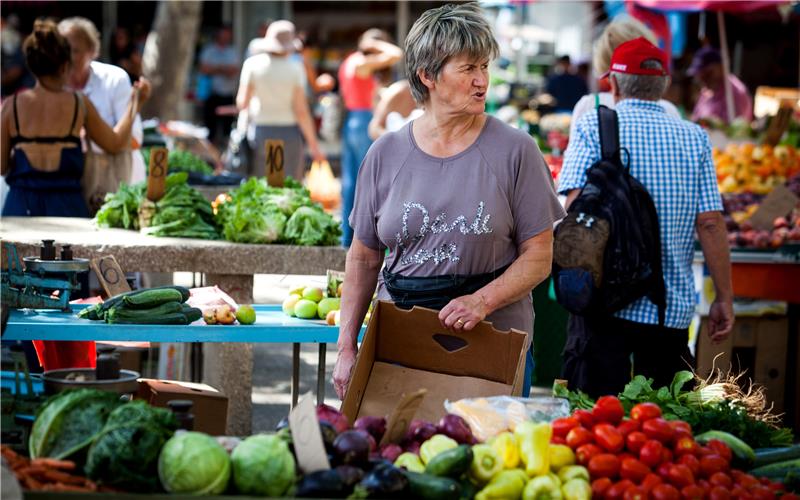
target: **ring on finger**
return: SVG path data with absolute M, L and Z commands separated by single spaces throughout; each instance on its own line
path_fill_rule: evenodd
M 459 319 L 456 322 L 456 323 L 459 327 L 463 327 L 465 323 L 464 322 L 463 320 Z

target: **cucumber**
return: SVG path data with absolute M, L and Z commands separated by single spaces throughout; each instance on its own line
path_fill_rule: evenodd
M 181 292 L 173 288 L 167 288 L 163 289 L 151 289 L 142 291 L 138 293 L 123 297 L 123 302 L 128 308 L 137 309 L 149 309 L 168 302 L 183 302 L 183 296 Z
M 100 308 L 99 315 L 103 316 L 105 312 L 123 301 L 125 297 L 133 296 L 141 293 L 159 290 L 173 289 L 181 293 L 181 298 L 178 302 L 185 302 L 190 296 L 190 292 L 186 287 L 171 285 L 173 286 L 166 286 L 125 292 L 114 296 L 104 301 Z
M 183 312 L 183 308 L 181 303 L 176 301 L 167 302 L 155 307 L 147 309 L 131 309 L 122 304 L 115 307 L 108 311 L 107 315 L 107 319 L 127 319 L 129 320 L 144 319 L 155 316 L 161 316 L 174 313 Z
M 179 325 L 184 325 L 188 324 L 187 316 L 180 312 L 157 316 L 152 316 L 141 318 L 132 319 L 128 318 L 117 318 L 107 319 L 107 322 L 111 324 L 159 324 L 168 325 L 172 324 Z
M 454 448 L 449 449 L 438 454 L 431 459 L 426 466 L 425 473 L 435 476 L 444 477 L 458 478 L 468 470 L 473 460 L 473 453 L 471 447 L 467 445 L 460 445 Z
M 752 467 L 758 467 L 770 464 L 772 463 L 785 461 L 796 458 L 800 458 L 800 444 L 791 446 L 771 448 L 763 448 L 754 450 L 755 454 L 755 460 Z
M 472 500 L 478 492 L 479 488 L 467 478 L 462 478 L 459 482 L 461 489 L 460 500 Z
M 795 458 L 793 459 L 777 462 L 755 468 L 749 471 L 750 474 L 757 477 L 766 477 L 773 481 L 786 482 L 785 479 L 792 473 L 796 474 L 800 473 L 800 458 Z
M 730 447 L 734 457 L 734 461 L 747 468 L 753 464 L 756 458 L 754 450 L 746 443 L 737 437 L 727 432 L 711 430 L 694 437 L 696 441 L 702 444 L 706 444 L 710 440 L 715 439 L 723 442 Z
M 417 473 L 401 469 L 408 480 L 409 484 L 409 489 L 412 497 L 424 500 L 459 500 L 461 496 L 461 485 L 456 480 L 446 477 L 440 477 L 425 473 Z
M 186 316 L 188 324 L 198 320 L 202 318 L 202 312 L 200 309 L 188 306 L 187 304 L 182 304 L 182 313 Z
M 93 320 L 102 320 L 103 318 L 100 312 L 101 308 L 101 304 L 94 304 L 80 311 L 77 315 L 79 318 Z

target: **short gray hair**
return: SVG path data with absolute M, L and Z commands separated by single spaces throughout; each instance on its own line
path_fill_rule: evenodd
M 669 76 L 647 75 L 637 75 L 621 73 L 612 71 L 612 75 L 615 77 L 621 98 L 633 98 L 657 101 L 663 96 L 667 89 L 669 82 Z M 648 59 L 641 64 L 642 69 L 663 69 L 661 63 L 655 59 Z
M 62 36 L 65 36 L 69 33 L 74 30 L 83 37 L 89 48 L 95 54 L 95 58 L 99 54 L 100 50 L 100 35 L 98 30 L 92 21 L 83 17 L 69 17 L 59 22 L 58 29 Z
M 492 32 L 491 26 L 484 16 L 481 8 L 476 2 L 457 5 L 450 4 L 424 12 L 411 27 L 405 42 L 405 61 L 411 93 L 417 103 L 424 104 L 429 98 L 429 90 L 422 82 L 417 73 L 420 69 L 433 80 L 438 78 L 444 66 L 450 58 L 465 55 L 475 59 L 495 59 L 499 52 L 498 44 Z

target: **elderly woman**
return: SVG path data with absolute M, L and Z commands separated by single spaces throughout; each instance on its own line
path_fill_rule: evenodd
M 129 77 L 124 69 L 116 66 L 96 61 L 100 48 L 100 37 L 97 29 L 90 19 L 79 17 L 71 17 L 63 20 L 58 24 L 59 33 L 68 40 L 71 50 L 72 65 L 69 75 L 68 84 L 72 89 L 80 91 L 90 100 L 105 123 L 113 127 L 126 112 L 132 89 Z M 83 181 L 83 194 L 91 213 L 95 213 L 103 203 L 106 193 L 117 191 L 121 182 L 128 184 L 145 180 L 145 169 L 144 160 L 139 149 L 143 136 L 141 120 L 137 114 L 132 131 L 133 139 L 122 152 L 114 153 L 104 151 L 96 142 L 92 142 L 87 152 Z
M 523 132 L 511 128 L 484 112 L 489 77 L 488 65 L 499 49 L 490 27 L 476 3 L 446 6 L 425 12 L 412 26 L 405 43 L 406 64 L 413 96 L 425 113 L 399 130 L 385 134 L 370 148 L 358 175 L 354 209 L 350 219 L 355 236 L 347 256 L 338 358 L 333 376 L 336 393 L 343 398 L 349 382 L 357 350 L 357 336 L 377 282 L 385 249 L 389 251 L 377 297 L 405 307 L 420 305 L 437 309 L 442 326 L 455 332 L 473 329 L 481 320 L 489 320 L 499 329 L 515 328 L 533 334 L 532 289 L 549 275 L 552 255 L 552 226 L 565 214 L 556 197 L 548 170 L 534 140 Z

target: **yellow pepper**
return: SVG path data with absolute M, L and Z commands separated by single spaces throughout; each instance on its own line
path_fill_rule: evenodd
M 520 462 L 519 449 L 514 435 L 510 432 L 503 432 L 491 439 L 489 443 L 503 462 L 504 469 L 516 469 Z
M 426 464 L 434 457 L 440 453 L 449 449 L 457 447 L 458 443 L 454 440 L 442 434 L 436 434 L 426 441 L 421 446 L 419 455 L 423 463 Z
M 414 472 L 423 473 L 425 472 L 425 467 L 418 456 L 416 454 L 408 452 L 404 452 L 395 460 L 394 465 L 397 467 L 403 467 L 410 471 Z
M 559 470 L 558 475 L 562 483 L 566 483 L 574 479 L 581 479 L 587 482 L 591 481 L 590 480 L 590 476 L 588 471 L 585 467 L 578 465 L 573 465 L 569 466 L 565 466 Z
M 590 483 L 582 479 L 575 478 L 568 481 L 561 487 L 563 498 L 565 500 L 591 500 L 592 496 L 592 491 Z
M 558 472 L 562 467 L 574 465 L 576 460 L 574 452 L 568 446 L 559 444 L 550 444 L 548 450 L 549 455 L 550 469 L 554 472 Z
M 527 479 L 527 475 L 521 469 L 511 469 L 507 470 L 503 470 L 493 477 L 491 481 L 481 490 L 475 495 L 475 500 L 517 500 L 521 498 Z
M 552 434 L 552 429 L 549 423 L 545 422 L 537 423 L 527 421 L 518 425 L 514 432 L 516 438 L 519 445 L 520 454 L 522 461 L 525 465 L 525 470 L 529 477 L 544 475 L 550 471 L 549 460 L 549 445 Z
M 477 484 L 484 484 L 488 482 L 503 469 L 503 462 L 493 448 L 487 444 L 480 444 L 472 446 L 473 456 L 473 460 L 470 466 L 469 475 Z
M 548 474 L 532 478 L 526 485 L 523 492 L 523 500 L 562 500 L 562 493 L 560 487 L 560 482 L 557 477 Z

